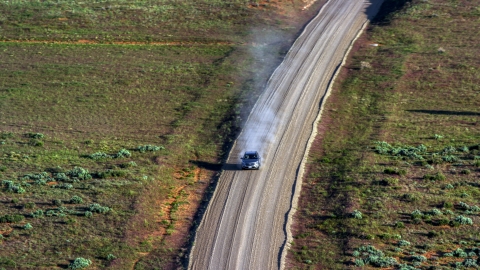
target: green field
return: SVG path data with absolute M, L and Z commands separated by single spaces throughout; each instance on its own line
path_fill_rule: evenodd
M 464 269 L 477 266 L 480 253 L 480 205 L 478 200 L 480 193 L 480 57 L 478 53 L 480 41 L 480 6 L 476 2 L 436 0 L 428 1 L 386 1 L 379 18 L 358 41 L 330 97 L 320 124 L 320 134 L 309 156 L 308 173 L 304 182 L 293 248 L 290 254 L 291 269 L 343 269 L 355 267 L 401 269 Z M 386 10 L 391 10 L 394 5 L 401 8 L 388 16 L 383 16 Z
M 213 0 L 191 1 L 19 1 L 0 1 L 0 269 L 81 269 L 89 264 L 89 268 L 136 269 L 177 269 L 184 266 L 192 230 L 202 213 L 196 210 L 205 205 L 218 172 L 239 127 L 272 71 L 279 63 L 303 25 L 320 7 L 321 3 L 302 13 L 302 1 L 253 5 L 247 1 L 219 1 Z

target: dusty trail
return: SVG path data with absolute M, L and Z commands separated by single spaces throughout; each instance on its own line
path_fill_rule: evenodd
M 228 160 L 228 164 L 237 164 L 243 151 L 248 150 L 258 150 L 263 158 L 262 170 L 256 171 L 224 170 L 219 181 L 215 192 L 197 232 L 194 246 L 190 255 L 189 269 L 276 269 L 283 268 L 282 261 L 286 250 L 289 231 L 287 224 L 290 210 L 294 207 L 294 194 L 298 194 L 299 181 L 301 181 L 300 168 L 315 121 L 319 113 L 320 101 L 325 95 L 329 84 L 352 42 L 364 25 L 377 11 L 383 0 L 362 1 L 358 0 L 330 0 L 310 23 L 292 47 L 284 60 L 271 77 L 266 89 L 255 105 L 247 122 L 232 150 Z

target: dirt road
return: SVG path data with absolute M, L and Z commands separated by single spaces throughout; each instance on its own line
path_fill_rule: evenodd
M 310 23 L 292 47 L 282 63 L 273 74 L 265 90 L 255 105 L 243 130 L 230 153 L 226 168 L 222 173 L 212 199 L 198 229 L 193 249 L 190 255 L 189 269 L 276 269 L 282 268 L 290 237 L 289 229 L 300 186 L 303 162 L 320 108 L 336 70 L 341 64 L 351 44 L 367 21 L 376 13 L 383 0 L 330 0 Z M 239 163 L 241 154 L 246 150 L 258 150 L 263 158 L 262 168 L 258 171 L 240 171 L 231 165 Z

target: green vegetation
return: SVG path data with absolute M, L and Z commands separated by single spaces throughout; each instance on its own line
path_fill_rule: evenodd
M 480 42 L 480 28 L 476 27 L 480 16 L 477 3 L 442 0 L 434 1 L 386 1 L 377 20 L 369 27 L 367 33 L 359 39 L 357 48 L 342 71 L 325 108 L 320 125 L 320 134 L 312 148 L 301 197 L 290 257 L 294 269 L 344 269 L 352 267 L 394 267 L 398 269 L 446 269 L 476 267 L 480 237 L 478 232 L 479 210 L 477 199 L 480 192 L 478 161 L 480 150 L 479 108 L 480 92 L 480 55 L 475 53 Z M 363 219 L 351 218 L 353 210 L 363 213 Z M 371 68 L 360 68 L 365 61 Z M 395 241 L 393 235 L 399 235 L 402 239 Z M 392 14 L 385 13 L 397 8 Z M 380 46 L 370 46 L 373 42 Z

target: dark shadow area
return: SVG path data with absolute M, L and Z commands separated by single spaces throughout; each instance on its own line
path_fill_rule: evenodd
M 437 110 L 407 110 L 405 111 L 416 113 L 434 114 L 439 115 L 448 115 L 467 116 L 480 116 L 480 112 L 459 111 L 455 111 Z
M 395 12 L 401 10 L 407 3 L 410 4 L 411 0 L 386 0 L 382 5 L 379 10 L 376 16 L 372 19 L 370 17 L 372 25 L 373 24 L 380 25 L 387 25 L 389 24 L 391 19 L 391 15 Z
M 191 160 L 188 162 L 206 170 L 214 171 L 227 170 L 229 171 L 234 170 L 240 170 L 240 168 L 239 164 L 231 163 L 227 163 L 221 164 L 208 162 Z

